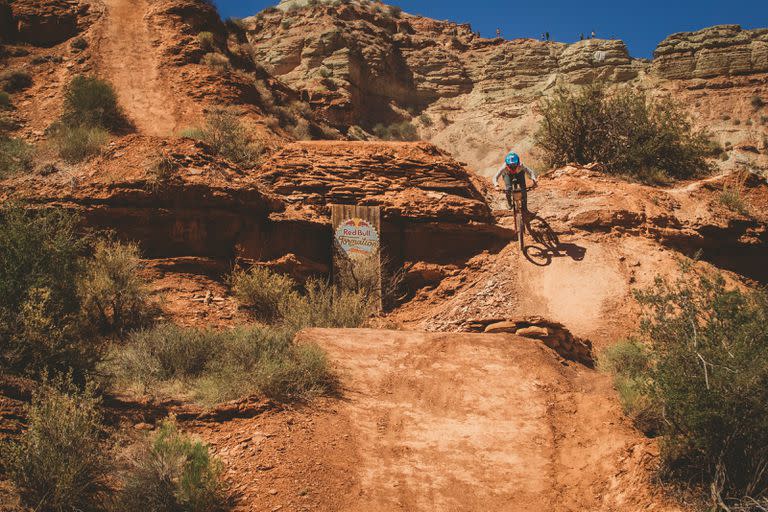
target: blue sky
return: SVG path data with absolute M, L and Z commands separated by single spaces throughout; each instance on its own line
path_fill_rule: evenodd
M 580 32 L 587 35 L 594 29 L 600 38 L 613 36 L 624 40 L 634 57 L 651 57 L 653 50 L 662 39 L 671 33 L 694 30 L 717 24 L 739 24 L 746 28 L 768 27 L 768 0 L 645 0 L 630 2 L 620 0 L 600 1 L 554 0 L 541 1 L 479 0 L 397 0 L 387 2 L 401 7 L 410 13 L 459 22 L 468 22 L 485 37 L 494 36 L 496 28 L 502 29 L 502 36 L 507 38 L 526 37 L 538 38 L 544 31 L 549 31 L 553 40 L 568 42 L 578 40 Z M 244 17 L 255 13 L 270 5 L 275 5 L 278 1 L 252 0 L 214 0 L 223 17 Z

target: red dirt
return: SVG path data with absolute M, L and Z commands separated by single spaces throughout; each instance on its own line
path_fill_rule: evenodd
M 341 378 L 344 398 L 315 400 L 311 405 L 269 410 L 255 417 L 213 422 L 206 420 L 186 421 L 185 427 L 211 444 L 215 452 L 224 460 L 237 502 L 236 511 L 386 511 L 399 510 L 598 511 L 681 510 L 649 481 L 658 455 L 654 443 L 643 438 L 622 416 L 608 376 L 565 361 L 540 343 L 511 335 L 431 334 L 398 331 L 311 329 L 299 334 L 300 342 L 315 342 L 327 349 Z

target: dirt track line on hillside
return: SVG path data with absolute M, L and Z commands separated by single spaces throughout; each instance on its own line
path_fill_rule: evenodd
M 100 48 L 102 74 L 115 86 L 122 107 L 141 133 L 149 135 L 164 136 L 172 135 L 177 129 L 174 107 L 175 103 L 167 93 L 167 88 L 162 79 L 156 49 L 152 44 L 151 30 L 145 18 L 148 8 L 147 0 L 104 0 L 106 7 L 106 21 Z

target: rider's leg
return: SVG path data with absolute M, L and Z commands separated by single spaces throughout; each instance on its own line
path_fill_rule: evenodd
M 526 181 L 524 172 L 520 172 L 514 176 L 514 178 L 518 185 L 521 191 L 521 199 L 522 207 L 523 211 L 527 211 L 527 192 Z
M 511 186 L 505 189 L 505 194 L 508 205 L 509 210 L 513 209 L 513 205 L 512 194 L 513 190 Z

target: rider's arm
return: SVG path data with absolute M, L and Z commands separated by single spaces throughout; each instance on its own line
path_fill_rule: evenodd
M 524 171 L 528 173 L 529 177 L 530 176 L 534 183 L 536 183 L 538 179 L 536 172 L 527 166 L 522 166 L 524 167 Z
M 493 184 L 494 186 L 498 186 L 498 182 L 502 175 L 506 167 L 507 166 L 502 166 L 495 175 L 493 179 Z

